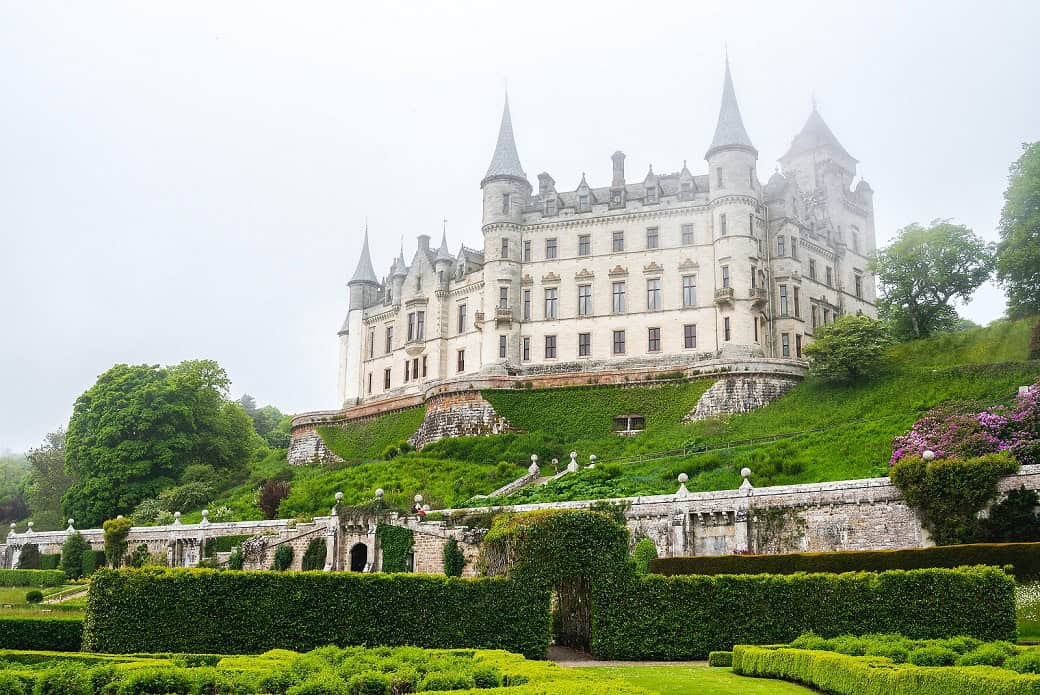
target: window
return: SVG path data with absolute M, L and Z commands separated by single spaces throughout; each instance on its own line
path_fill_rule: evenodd
M 367 394 L 372 394 L 373 376 L 371 372 L 367 374 Z
M 579 333 L 578 338 L 578 357 L 587 357 L 591 356 L 591 333 Z
M 657 327 L 648 329 L 648 352 L 659 352 L 661 349 L 661 329 Z
M 851 229 L 851 236 L 853 251 L 859 254 L 860 250 L 860 238 L 859 231 L 857 227 L 853 226 Z
M 817 306 L 813 305 L 811 308 L 811 326 L 814 330 L 818 324 L 818 314 L 819 314 Z
M 410 360 L 404 360 L 404 381 L 407 382 L 411 379 L 410 368 Z
M 721 267 L 722 279 L 722 288 L 730 288 L 730 277 L 728 264 Z
M 557 355 L 557 343 L 555 335 L 545 336 L 545 359 L 554 359 Z
M 508 239 L 504 238 L 501 241 L 501 249 L 500 258 L 505 259 L 509 258 L 509 244 Z
M 592 314 L 592 289 L 591 285 L 578 285 L 578 316 L 588 316 Z
M 682 302 L 684 307 L 692 307 L 696 305 L 696 275 L 684 275 L 682 278 Z
M 727 236 L 727 218 L 725 213 L 721 213 L 719 217 L 720 232 L 720 236 Z
M 412 359 L 412 378 L 416 380 L 419 379 L 420 374 L 419 373 L 419 358 L 417 357 Z
M 815 259 L 809 259 L 809 275 L 812 280 L 816 280 L 817 278 Z
M 798 244 L 798 240 L 796 237 L 792 237 L 790 241 L 790 245 L 791 257 L 795 259 L 799 259 Z
M 648 186 L 646 189 L 646 199 L 647 203 L 656 203 L 658 200 L 658 192 L 656 186 Z
M 749 213 L 749 235 L 754 235 L 755 220 L 754 213 Z
M 589 256 L 591 253 L 591 237 L 587 234 L 579 235 L 578 240 L 578 256 Z
M 855 296 L 858 298 L 862 298 L 862 276 L 858 274 L 854 276 L 854 286 Z
M 582 194 L 578 195 L 578 211 L 587 211 L 589 208 L 589 198 L 588 194 Z
M 523 243 L 523 262 L 531 262 L 532 258 L 532 242 L 529 240 L 525 240 Z
M 508 308 L 509 304 L 509 288 L 506 286 L 501 286 L 499 289 L 499 300 L 498 307 L 504 309 Z
M 796 334 L 795 339 L 796 353 L 796 357 L 801 358 L 802 356 L 802 334 Z
M 749 186 L 753 188 L 755 185 L 755 171 L 754 167 L 749 167 Z
M 375 330 L 371 328 L 369 332 L 368 351 L 368 356 L 371 360 L 374 356 Z
M 788 333 L 784 333 L 781 335 L 782 349 L 782 357 L 790 357 L 790 338 Z
M 467 304 L 459 304 L 457 314 L 457 333 L 461 334 L 465 331 L 467 307 Z
M 613 252 L 624 252 L 624 231 L 614 231 L 612 234 L 612 248 Z
M 546 239 L 545 246 L 545 255 L 546 259 L 555 259 L 557 256 L 557 242 L 556 238 L 550 238 Z
M 661 279 L 647 279 L 647 310 L 652 311 L 661 310 Z
M 789 313 L 787 285 L 782 283 L 779 287 L 780 315 L 786 317 Z
M 547 288 L 545 291 L 545 319 L 556 319 L 558 315 L 558 289 L 554 288 Z
M 387 285 L 387 304 L 392 304 L 393 302 L 393 293 L 392 286 Z
M 428 357 L 425 355 L 423 355 L 422 360 L 422 375 L 425 379 L 428 373 Z
M 612 307 L 613 313 L 625 313 L 625 281 L 619 281 L 612 283 Z
M 724 341 L 731 341 L 731 321 L 729 317 L 724 317 Z
M 391 385 L 391 369 L 389 368 L 384 369 L 383 382 L 384 382 L 383 386 L 384 390 L 389 390 Z
M 718 188 L 724 187 L 723 182 L 723 167 L 716 167 L 716 184 Z
M 554 196 L 551 198 L 547 198 L 544 202 L 544 216 L 552 216 L 556 214 L 557 206 L 557 202 Z
M 621 205 L 622 201 L 622 190 L 611 190 L 611 205 Z
M 457 352 L 457 372 L 461 373 L 465 371 L 465 350 L 460 348 Z
M 392 326 L 387 326 L 385 330 L 385 353 L 387 354 L 392 351 L 392 342 L 393 330 Z
M 694 241 L 694 224 L 683 224 L 681 227 L 681 243 L 685 246 L 693 245 Z
M 659 228 L 653 227 L 646 230 L 646 249 L 655 249 L 659 248 Z
M 694 194 L 693 181 L 685 181 L 681 183 L 680 196 L 680 200 L 685 201 L 693 200 Z
M 620 354 L 624 354 L 625 350 L 625 330 L 615 330 L 613 333 L 613 354 L 617 355 Z
M 619 432 L 637 432 L 645 429 L 645 417 L 638 415 L 625 415 L 613 418 L 614 431 Z
M 415 314 L 416 313 L 412 312 L 407 315 L 407 342 L 412 342 L 415 338 Z
M 758 320 L 753 317 L 754 338 L 754 342 L 759 342 L 758 324 Z
M 417 311 L 416 314 L 416 340 L 424 340 L 424 330 L 425 320 L 424 322 L 425 312 L 423 311 Z
M 531 289 L 526 289 L 522 291 L 523 299 L 523 320 L 527 321 L 531 320 Z
M 697 341 L 696 324 L 687 324 L 683 326 L 684 346 L 685 349 L 695 349 L 697 346 Z
M 750 281 L 752 290 L 757 287 L 756 281 L 757 282 L 756 278 L 757 274 L 757 268 L 755 265 L 751 265 L 751 277 Z
M 826 266 L 825 270 L 826 278 L 826 285 L 829 287 L 833 286 L 833 272 L 831 266 Z
M 800 291 L 798 286 L 794 286 L 793 291 L 794 314 L 796 318 L 801 318 L 800 307 Z
M 530 337 L 524 337 L 521 339 L 522 359 L 524 361 L 530 361 Z
M 502 197 L 502 212 L 507 215 L 510 211 L 510 193 L 504 193 Z
M 830 314 L 829 309 L 824 308 L 823 311 L 823 324 L 825 325 L 829 323 L 830 321 Z
M 507 336 L 502 333 L 499 337 L 499 359 L 506 359 L 507 345 Z
M 785 255 L 785 236 L 777 236 L 777 255 L 781 257 Z

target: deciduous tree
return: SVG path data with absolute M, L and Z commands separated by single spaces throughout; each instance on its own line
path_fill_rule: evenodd
M 866 316 L 846 315 L 837 319 L 834 323 L 818 328 L 814 341 L 804 348 L 810 362 L 810 372 L 825 379 L 838 380 L 853 380 L 879 372 L 885 364 L 888 349 L 892 342 L 884 323 Z
M 48 433 L 42 446 L 31 450 L 28 455 L 30 470 L 26 490 L 27 500 L 38 530 L 56 530 L 64 527 L 66 518 L 62 511 L 62 498 L 75 479 L 67 470 L 65 462 L 65 431 L 60 428 L 54 432 Z
M 996 273 L 1008 296 L 1008 314 L 1012 319 L 1040 314 L 1040 142 L 1023 145 L 1024 153 L 1010 168 L 1009 183 L 1004 195 L 1005 201 L 999 225 L 1000 240 L 996 252 Z

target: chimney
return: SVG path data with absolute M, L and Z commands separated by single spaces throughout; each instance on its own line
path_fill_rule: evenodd
M 417 235 L 418 246 L 420 250 L 428 252 L 430 249 L 430 243 L 431 237 L 425 234 Z
M 613 177 L 611 187 L 614 188 L 620 188 L 625 186 L 625 182 L 624 161 L 626 156 L 620 151 L 616 151 L 611 157 L 613 164 Z

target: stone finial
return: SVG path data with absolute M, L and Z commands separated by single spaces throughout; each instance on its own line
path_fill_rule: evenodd
M 208 525 L 209 523 L 208 517 L 209 513 L 209 509 L 203 509 L 201 513 L 202 518 L 201 525 Z
M 420 505 L 423 501 L 423 496 L 420 494 L 418 494 L 414 496 L 414 502 Z
M 116 519 L 120 519 L 124 518 L 123 515 L 117 515 Z
M 336 502 L 337 503 L 341 503 L 344 497 L 344 493 L 340 491 L 339 491 L 335 493 L 334 498 Z
M 749 492 L 753 487 L 749 479 L 752 473 L 751 468 L 745 467 L 741 469 L 740 473 L 743 479 L 743 480 L 739 487 L 740 490 L 747 491 Z
M 428 504 L 424 504 L 422 507 L 423 511 L 427 512 L 428 513 L 431 511 L 432 507 Z
M 529 475 L 538 475 L 540 472 L 540 468 L 538 465 L 538 456 L 535 454 L 531 454 L 531 464 L 528 469 Z
M 577 456 L 577 452 L 571 450 L 570 455 L 570 461 L 567 467 L 567 471 L 571 473 L 577 472 L 579 469 L 579 465 L 576 460 Z
M 926 461 L 931 461 L 935 459 L 936 455 L 934 451 L 927 449 L 922 454 L 922 458 Z
M 686 482 L 690 479 L 686 473 L 680 473 L 677 478 L 677 479 L 680 484 L 675 496 L 685 496 L 689 494 L 689 492 L 686 486 Z
M 74 519 L 69 517 L 68 522 L 68 526 L 66 530 L 67 532 L 71 532 L 75 531 L 74 524 Z
M 175 512 L 174 515 L 174 520 L 173 525 L 180 525 L 181 523 L 180 519 L 181 517 L 181 513 L 179 512 Z
M 384 496 L 385 492 L 382 488 L 377 488 L 375 491 L 375 496 L 377 500 L 382 500 Z
M 26 534 L 30 534 L 33 533 L 33 529 L 34 523 L 33 521 L 29 521 L 27 524 L 27 528 L 25 532 Z
M 589 457 L 589 463 L 587 467 L 588 468 L 595 468 L 597 457 L 595 454 L 590 454 Z

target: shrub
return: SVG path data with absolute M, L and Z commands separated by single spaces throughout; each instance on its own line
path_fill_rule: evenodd
M 475 680 L 472 674 L 458 671 L 438 671 L 429 673 L 423 678 L 420 684 L 420 691 L 437 690 L 462 690 L 476 688 Z
M 1040 649 L 1027 649 L 1020 654 L 1008 658 L 1004 663 L 1004 668 L 1023 674 L 1040 674 Z
M 40 556 L 40 565 L 39 569 L 46 570 L 52 570 L 59 569 L 61 565 L 61 553 L 42 553 Z
M 205 506 L 212 497 L 215 491 L 213 485 L 205 482 L 191 482 L 165 489 L 158 496 L 159 505 L 161 509 L 171 512 L 188 512 Z
M 154 668 L 140 668 L 127 671 L 120 679 L 119 694 L 124 695 L 189 695 L 194 691 L 195 679 L 191 670 L 182 668 L 156 667 Z
M 286 695 L 352 695 L 346 682 L 333 672 L 320 672 L 311 676 L 301 683 L 291 687 L 286 691 Z
M 875 656 L 887 658 L 896 663 L 906 663 L 909 657 L 910 651 L 907 647 L 899 643 L 893 642 L 874 642 L 868 645 L 865 654 L 867 656 Z
M 146 544 L 139 544 L 129 558 L 129 565 L 136 568 L 139 568 L 147 564 L 150 558 L 150 552 Z
M 657 549 L 655 544 L 648 538 L 643 538 L 637 542 L 632 554 L 632 558 L 635 564 L 636 573 L 640 575 L 648 574 L 650 570 L 651 561 L 657 557 Z
M 472 674 L 474 682 L 476 688 L 487 689 L 492 688 L 496 688 L 502 685 L 502 677 L 498 669 L 490 666 L 483 666 L 473 670 Z
M 18 563 L 16 569 L 23 570 L 42 570 L 41 561 L 37 544 L 29 543 L 22 546 L 19 556 Z
M 908 662 L 917 666 L 951 666 L 958 660 L 958 654 L 953 650 L 948 648 L 937 646 L 927 646 L 915 649 L 910 652 L 908 658 Z
M 54 587 L 61 586 L 65 580 L 65 573 L 59 570 L 24 570 L 20 569 L 8 570 L 0 569 L 0 586 L 9 587 Z
M 1017 653 L 1017 649 L 1010 642 L 994 642 L 981 645 L 959 657 L 956 663 L 957 666 L 989 666 L 1000 667 L 1010 657 Z
M 33 695 L 92 695 L 92 687 L 86 671 L 81 665 L 68 662 L 63 662 L 44 670 L 37 676 Z
M 46 617 L 0 616 L 0 649 L 63 651 L 79 651 L 82 641 L 84 619 L 76 617 Z
M 83 556 L 82 577 L 91 577 L 96 568 L 105 566 L 105 555 L 104 551 L 99 551 L 89 550 Z
M 302 559 L 302 570 L 306 571 L 319 570 L 324 569 L 327 553 L 327 546 L 325 538 L 314 538 L 309 542 Z
M 446 576 L 453 577 L 461 577 L 465 564 L 465 557 L 463 552 L 458 543 L 455 539 L 450 539 L 445 545 L 443 549 L 443 556 L 444 572 Z
M 27 592 L 25 596 L 26 602 L 30 604 L 37 604 L 42 603 L 44 597 L 43 592 L 37 589 L 34 589 Z
M 228 568 L 232 570 L 241 570 L 244 564 L 244 555 L 240 547 L 236 547 L 231 550 L 228 560 Z
M 731 651 L 711 651 L 708 656 L 708 665 L 711 667 L 731 667 L 733 654 Z
M 105 551 L 105 556 L 107 564 L 112 567 L 118 567 L 122 565 L 127 552 L 127 539 L 133 524 L 132 520 L 124 517 L 108 520 L 103 523 Z
M 291 486 L 287 481 L 279 480 L 268 480 L 261 487 L 259 491 L 257 504 L 265 519 L 274 519 L 277 515 L 282 500 L 290 494 Z
M 387 461 L 392 460 L 398 456 L 400 452 L 397 445 L 390 445 L 383 449 L 382 454 L 382 458 Z
M 384 524 L 378 524 L 376 532 L 382 554 L 381 571 L 388 573 L 399 573 L 408 571 L 408 556 L 412 551 L 414 540 L 414 532 L 410 529 Z
M 348 688 L 351 695 L 387 695 L 389 692 L 391 679 L 386 674 L 376 671 L 367 671 L 353 676 L 348 682 Z
M 19 678 L 12 674 L 4 671 L 0 671 L 0 695 L 27 695 L 25 686 Z
M 884 322 L 865 316 L 858 316 L 849 314 L 840 317 L 832 323 L 822 326 L 816 331 L 814 341 L 805 347 L 805 353 L 809 360 L 811 374 L 829 380 L 855 380 L 882 372 L 888 358 L 888 349 L 893 343 Z
M 91 550 L 89 544 L 78 531 L 68 535 L 62 546 L 61 557 L 61 568 L 67 578 L 76 579 L 83 577 L 83 564 L 85 555 Z
M 289 569 L 292 563 L 294 554 L 292 547 L 287 544 L 282 544 L 277 547 L 274 555 L 272 569 L 276 571 L 285 571 Z

